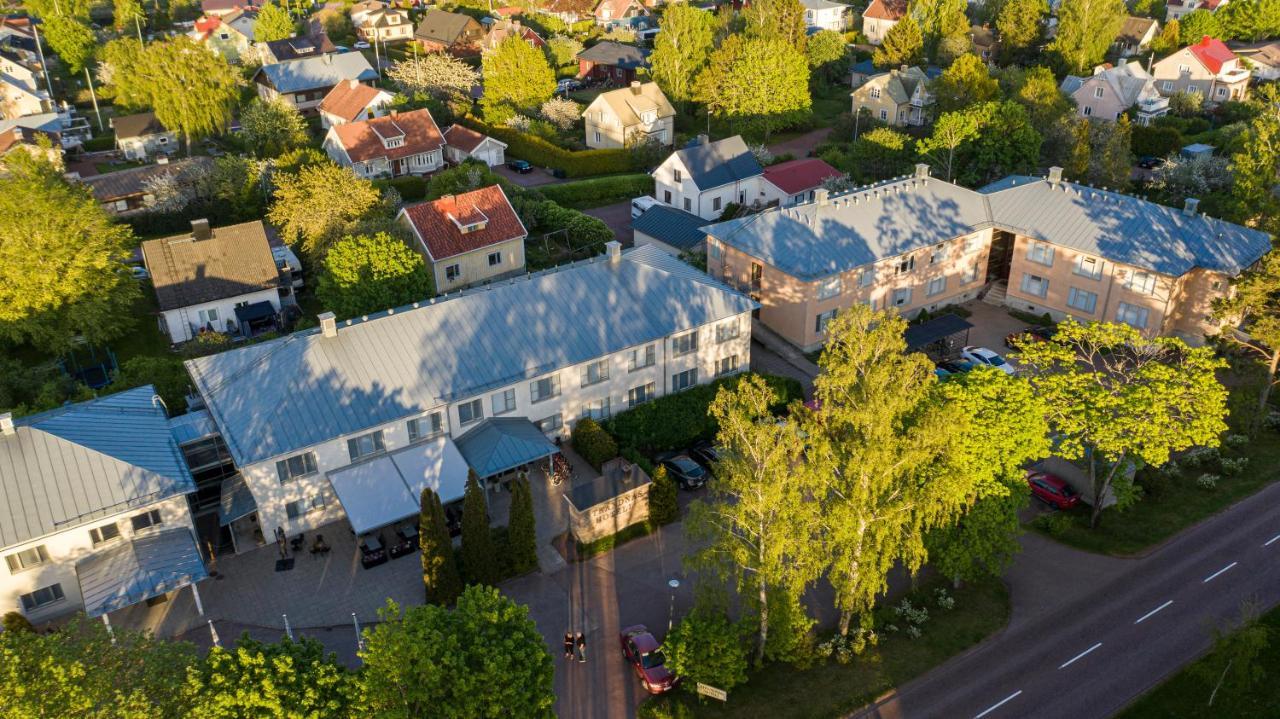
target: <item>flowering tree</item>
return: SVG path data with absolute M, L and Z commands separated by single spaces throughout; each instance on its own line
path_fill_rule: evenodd
M 441 98 L 468 94 L 473 86 L 479 83 L 479 73 L 465 62 L 443 53 L 431 53 L 423 56 L 404 60 L 393 65 L 387 72 L 387 76 L 406 94 L 426 93 Z
M 567 131 L 575 125 L 581 116 L 581 108 L 577 103 L 565 98 L 555 97 L 543 103 L 540 110 L 542 118 L 553 124 L 561 131 Z

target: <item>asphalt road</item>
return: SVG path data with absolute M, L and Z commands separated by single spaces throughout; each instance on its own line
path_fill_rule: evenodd
M 1127 561 L 1127 570 L 1053 609 L 1022 623 L 1014 622 L 1000 634 L 886 696 L 853 717 L 887 719 L 998 719 L 1015 717 L 1088 719 L 1109 717 L 1208 649 L 1214 627 L 1238 620 L 1243 602 L 1256 601 L 1263 610 L 1280 602 L 1280 486 L 1275 484 L 1219 515 L 1183 533 L 1144 558 Z

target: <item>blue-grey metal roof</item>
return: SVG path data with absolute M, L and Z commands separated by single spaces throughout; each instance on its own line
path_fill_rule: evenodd
M 238 474 L 223 480 L 220 486 L 219 526 L 226 526 L 239 519 L 249 515 L 257 509 L 256 501 L 243 478 Z
M 275 90 L 282 93 L 299 92 L 331 87 L 343 81 L 355 79 L 372 81 L 377 79 L 377 73 L 360 52 L 348 52 L 296 59 L 263 66 L 259 71 L 270 83 Z
M 170 431 L 162 404 L 153 400 L 155 389 L 149 385 L 16 420 L 14 435 L 0 433 L 0 547 L 10 546 L 60 531 L 105 516 L 195 490 L 193 482 L 175 438 Z
M 879 71 L 870 59 L 867 59 L 853 64 L 850 69 L 851 73 L 867 75 L 873 75 L 878 73 Z
M 611 41 L 601 41 L 595 45 L 582 51 L 577 55 L 578 59 L 594 63 L 632 69 L 648 66 L 648 57 L 650 53 L 648 49 Z
M 168 420 L 168 426 L 176 441 L 181 445 L 207 438 L 218 433 L 218 430 L 207 410 L 194 410 Z
M 974 326 L 968 321 L 953 313 L 947 313 L 928 320 L 919 324 L 909 326 L 904 333 L 904 339 L 908 350 L 914 350 L 961 332 L 966 332 Z
M 702 190 L 707 190 L 734 182 L 763 174 L 763 169 L 749 150 L 741 136 L 735 136 L 703 144 L 692 144 L 676 152 L 695 185 Z
M 697 216 L 669 206 L 657 204 L 632 221 L 633 230 L 650 236 L 679 250 L 691 250 L 706 238 L 700 228 L 706 224 L 705 220 Z
M 339 324 L 337 337 L 324 338 L 317 327 L 274 340 L 188 361 L 187 366 L 238 467 L 245 466 L 421 412 L 486 391 L 666 337 L 674 332 L 731 317 L 755 308 L 755 302 L 653 246 L 630 249 L 614 264 L 601 257 L 406 307 Z
M 557 447 L 534 425 L 526 418 L 488 418 L 456 441 L 457 448 L 471 468 L 482 478 L 493 476 L 535 461 L 546 458 L 558 451 Z
M 181 588 L 207 578 L 208 574 L 191 531 L 185 527 L 154 532 L 107 550 L 95 552 L 76 563 L 76 570 L 84 601 L 85 613 L 91 617 L 97 617 Z

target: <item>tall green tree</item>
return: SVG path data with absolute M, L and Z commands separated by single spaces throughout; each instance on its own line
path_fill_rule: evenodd
M 1241 139 L 1240 150 L 1231 157 L 1233 215 L 1238 221 L 1264 229 L 1274 234 L 1280 232 L 1280 202 L 1273 192 L 1280 167 L 1280 94 L 1270 85 L 1255 90 L 1255 101 L 1261 105 L 1262 111 L 1251 122 Z
M 806 50 L 809 66 L 814 74 L 829 80 L 838 75 L 842 76 L 847 74 L 847 62 L 842 62 L 848 58 L 848 50 L 843 35 L 837 32 L 828 30 L 823 30 L 816 33 L 808 39 Z
M 99 110 L 90 67 L 99 47 L 97 37 L 86 21 L 70 15 L 55 14 L 45 19 L 43 30 L 44 39 L 73 74 L 83 73 L 89 90 L 100 130 L 104 129 L 101 114 Z
M 693 102 L 695 81 L 702 70 L 707 64 L 714 46 L 715 18 L 707 12 L 688 4 L 678 3 L 666 6 L 659 23 L 660 31 L 654 39 L 654 50 L 650 57 L 651 75 L 671 101 L 679 103 Z
M 804 17 L 806 11 L 798 0 L 758 0 L 744 6 L 740 13 L 745 21 L 745 30 L 750 36 L 766 40 L 781 40 L 802 53 L 805 49 L 807 38 Z
M 1008 0 L 1000 11 L 996 21 L 996 28 L 999 34 L 1001 59 L 1006 63 L 1017 62 L 1025 59 L 1035 50 L 1043 36 L 1045 19 L 1050 11 L 1047 0 Z
M 242 138 L 250 151 L 257 157 L 263 159 L 278 157 L 286 152 L 308 146 L 311 141 L 305 120 L 295 108 L 279 98 L 267 101 L 254 97 L 241 113 Z
M 803 53 L 784 41 L 736 36 L 727 38 L 714 53 L 695 83 L 695 98 L 706 107 L 712 116 L 729 121 L 733 125 L 768 137 L 771 132 L 795 125 L 808 116 L 811 106 L 808 62 Z
M 1126 116 L 1122 115 L 1118 120 L 1112 121 L 1090 118 L 1072 118 L 1073 151 L 1068 176 L 1093 186 L 1120 188 L 1127 186 L 1132 169 L 1133 156 L 1130 148 L 1131 126 Z
M 667 664 L 682 680 L 682 685 L 687 692 L 696 693 L 699 683 L 729 691 L 747 681 L 748 652 L 743 640 L 743 628 L 730 621 L 725 611 L 695 611 L 679 622 L 663 640 L 663 649 L 667 659 Z
M 474 470 L 469 470 L 464 497 L 463 513 L 461 523 L 461 571 L 467 584 L 496 585 L 500 579 L 500 572 L 489 522 L 487 500 L 484 489 L 480 485 L 480 479 Z
M 304 165 L 296 172 L 277 172 L 273 178 L 276 185 L 275 197 L 266 218 L 280 228 L 287 241 L 301 244 L 304 251 L 315 261 L 321 259 L 329 244 L 350 230 L 353 224 L 364 218 L 377 209 L 381 197 L 370 181 L 357 175 L 353 171 L 326 160 L 322 163 Z
M 648 496 L 649 520 L 655 524 L 660 525 L 668 524 L 679 518 L 680 509 L 678 503 L 678 488 L 664 466 L 659 465 L 654 470 Z
M 185 35 L 168 40 L 150 43 L 143 48 L 122 40 L 118 52 L 112 54 L 110 73 L 112 86 L 125 96 L 131 105 L 151 107 L 162 125 L 186 138 L 189 150 L 191 141 L 225 130 L 239 97 L 241 81 L 238 73 L 220 54 L 212 53 Z
M 1058 9 L 1059 24 L 1056 36 L 1049 46 L 1050 52 L 1056 55 L 1063 68 L 1070 72 L 1078 74 L 1083 73 L 1102 61 L 1128 15 L 1124 0 L 1063 0 Z
M 1187 46 L 1200 41 L 1204 36 L 1215 37 L 1221 37 L 1223 29 L 1218 17 L 1213 11 L 1206 9 L 1198 9 L 1179 18 L 1180 45 Z
M 1280 279 L 1280 252 L 1272 250 L 1254 266 L 1232 280 L 1232 292 L 1214 301 L 1214 320 L 1225 325 L 1243 325 L 1248 333 L 1243 335 L 1227 330 L 1221 333 L 1220 338 L 1233 344 L 1260 361 L 1265 371 L 1265 380 L 1258 397 L 1259 416 L 1265 415 L 1272 389 L 1280 382 Z
M 1164 56 L 1170 54 L 1180 47 L 1181 36 L 1180 23 L 1178 19 L 1171 19 L 1165 25 L 1158 36 L 1151 41 L 1150 48 L 1157 56 Z
M 373 719 L 419 719 L 427 716 L 442 719 L 504 719 L 511 717 L 554 719 L 553 661 L 526 607 L 513 602 L 491 587 L 471 586 L 462 593 L 454 610 L 434 605 L 413 606 L 402 612 L 391 600 L 381 612 L 383 623 L 365 632 L 365 650 L 360 654 L 365 666 L 361 675 L 361 709 L 359 715 Z
M 823 157 L 835 167 L 849 173 L 852 180 L 859 183 L 876 182 L 905 174 L 913 161 L 913 142 L 909 135 L 889 127 L 878 127 L 861 133 L 849 146 L 848 152 L 834 156 L 824 153 Z M 862 118 L 863 122 L 870 124 L 870 118 Z
M 42 351 L 61 354 L 75 345 L 78 336 L 95 345 L 115 339 L 136 326 L 132 305 L 140 296 L 139 287 L 120 262 L 137 244 L 128 226 L 112 222 L 84 185 L 69 183 L 49 160 L 27 153 L 11 153 L 6 159 L 8 175 L 0 175 L 0 336 L 12 342 L 28 342 Z
M 458 569 L 445 514 L 439 497 L 429 486 L 422 491 L 419 530 L 419 541 L 427 601 L 444 606 L 451 606 L 462 592 L 463 584 Z
M 1074 108 L 1069 98 L 1060 90 L 1058 82 L 1049 68 L 1042 66 L 1036 66 L 1023 70 L 1019 68 L 1010 68 L 1003 73 L 1002 77 L 1009 80 L 1008 98 L 1026 108 L 1028 120 L 1034 129 L 1043 136 L 1047 136 L 1063 119 L 1074 115 Z
M 1011 174 L 1028 173 L 1036 167 L 1040 154 L 1043 138 L 1030 123 L 1026 109 L 1018 103 L 1006 100 L 1002 102 L 989 102 L 976 105 L 965 111 L 973 117 L 978 127 L 978 132 L 974 140 L 962 146 L 958 154 L 957 167 L 957 181 L 970 186 L 978 186 Z
M 254 42 L 270 42 L 295 37 L 297 29 L 293 19 L 287 10 L 272 2 L 268 2 L 260 8 L 254 28 Z
M 978 137 L 978 126 L 976 117 L 972 113 L 961 111 L 943 113 L 934 124 L 932 134 L 917 144 L 917 149 L 923 159 L 927 159 L 933 168 L 943 174 L 948 181 L 953 180 L 957 150 Z
M 488 122 L 500 124 L 516 113 L 534 115 L 542 104 L 552 96 L 556 87 L 555 75 L 544 54 L 519 37 L 512 35 L 507 38 L 492 52 L 485 56 L 482 62 L 482 73 L 485 89 L 481 104 Z
M 547 40 L 547 51 L 549 58 L 556 67 L 564 67 L 577 64 L 577 56 L 583 49 L 582 43 L 570 36 L 562 34 L 555 34 Z M 666 14 L 662 17 L 665 21 Z
M 877 68 L 884 69 L 896 68 L 902 65 L 920 65 L 924 60 L 924 41 L 919 23 L 909 14 L 896 23 L 885 35 L 881 44 L 873 53 L 873 63 Z
M 335 654 L 326 652 L 318 641 L 304 636 L 299 642 L 284 638 L 279 643 L 268 644 L 250 638 L 246 633 L 236 643 L 235 648 L 213 647 L 205 659 L 190 670 L 181 691 L 188 716 L 194 719 L 235 719 L 250 716 L 266 719 L 293 719 L 303 717 L 332 717 L 347 716 L 353 707 L 354 679 L 338 661 Z
M 138 31 L 139 27 L 146 22 L 147 17 L 140 0 L 113 0 L 113 27 L 118 33 L 134 31 Z
M 515 574 L 523 574 L 537 570 L 539 566 L 537 554 L 537 538 L 532 495 L 528 480 L 522 477 L 511 481 L 511 500 L 508 523 L 508 543 L 511 566 Z
M 1104 503 L 1113 495 L 1121 509 L 1136 500 L 1131 473 L 1139 462 L 1158 467 L 1167 462 L 1171 453 L 1197 446 L 1217 446 L 1220 434 L 1226 430 L 1227 392 L 1214 373 L 1226 365 L 1209 347 L 1192 348 L 1176 337 L 1147 338 L 1130 325 L 1104 322 L 1084 325 L 1068 320 L 1058 325 L 1058 332 L 1050 342 L 1020 344 L 1015 355 L 1028 374 L 1032 387 L 1048 408 L 1048 419 L 1056 440 L 1055 453 L 1065 459 L 1086 463 L 1090 485 L 1091 527 L 1099 525 Z
M 945 38 L 961 33 L 968 39 L 969 22 L 965 13 L 967 4 L 964 0 L 914 0 L 910 5 L 909 13 L 919 25 L 923 39 L 926 56 L 936 58 L 940 45 Z
M 965 54 L 960 57 L 935 80 L 931 84 L 931 92 L 935 97 L 934 111 L 940 114 L 965 109 L 975 104 L 993 100 L 999 97 L 999 83 L 991 77 L 987 67 L 980 58 L 972 54 Z
M 749 375 L 733 388 L 721 387 L 709 411 L 720 426 L 716 441 L 723 451 L 714 479 L 710 482 L 706 499 L 692 503 L 687 527 L 691 537 L 707 545 L 695 554 L 690 563 L 730 581 L 741 598 L 754 610 L 756 620 L 755 663 L 761 664 L 769 636 L 771 603 L 776 595 L 797 597 L 819 576 L 823 562 L 813 475 L 792 471 L 802 455 L 803 441 L 794 422 L 778 423 L 769 409 L 778 401 L 775 393 L 759 376 Z
M 421 256 L 400 240 L 385 233 L 372 235 L 347 236 L 333 244 L 324 255 L 315 295 L 323 307 L 332 311 L 341 319 L 368 314 L 426 299 L 432 294 L 432 281 Z

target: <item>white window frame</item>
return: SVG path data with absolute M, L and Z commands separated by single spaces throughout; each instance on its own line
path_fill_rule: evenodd
M 563 428 L 563 419 L 562 414 L 558 413 L 548 417 L 532 421 L 544 435 Z
M 633 372 L 656 365 L 656 345 L 649 344 L 642 347 L 633 348 L 629 354 L 629 372 Z
M 377 455 L 386 451 L 384 438 L 382 429 L 348 438 L 346 442 L 350 459 L 353 463 L 366 457 Z
M 451 282 L 455 282 L 461 278 L 461 269 L 459 264 L 455 263 L 445 267 L 445 276 L 447 281 Z
M 609 370 L 609 359 L 602 359 L 582 366 L 580 373 L 580 387 L 587 387 L 608 381 L 610 375 Z
M 1149 321 L 1149 309 L 1138 305 L 1133 305 L 1124 302 L 1120 302 L 1117 307 L 1116 318 L 1116 322 L 1122 322 L 1140 330 L 1145 330 Z
M 892 301 L 895 307 L 910 306 L 912 299 L 912 288 L 908 287 L 904 288 L 894 288 L 892 296 Z
M 737 318 L 717 324 L 715 330 L 717 344 L 738 339 L 741 335 L 741 328 Z
M 1083 277 L 1094 280 L 1100 280 L 1103 270 L 1103 261 L 1099 258 L 1080 254 L 1077 258 L 1073 271 L 1074 274 Z
M 315 453 L 309 451 L 287 457 L 276 462 L 277 477 L 281 485 L 285 484 L 296 479 L 317 474 L 318 470 Z M 295 462 L 300 464 L 295 472 Z
M 460 426 L 466 426 L 480 421 L 484 419 L 483 406 L 483 402 L 480 397 L 458 405 L 458 413 Z M 463 414 L 464 409 L 468 410 L 469 418 L 465 418 Z
M 49 561 L 46 545 L 41 544 L 8 554 L 5 558 L 10 574 L 17 574 L 41 566 Z
M 1123 285 L 1125 289 L 1136 294 L 1148 296 L 1154 295 L 1157 287 L 1157 278 L 1154 273 L 1143 271 L 1129 271 Z
M 739 357 L 737 354 L 735 354 L 716 360 L 715 375 L 718 377 L 735 373 L 738 369 L 739 363 Z
M 1054 263 L 1055 250 L 1054 246 L 1043 242 L 1033 240 L 1028 242 L 1026 257 L 1028 261 L 1037 263 L 1047 267 L 1052 267 Z
M 931 279 L 927 288 L 926 296 L 932 297 L 945 292 L 947 288 L 947 277 L 945 276 L 936 277 Z
M 1098 297 L 1097 293 L 1077 288 L 1073 286 L 1069 289 L 1067 301 L 1068 307 L 1091 315 L 1095 313 Z
M 1046 298 L 1049 286 L 1049 279 L 1045 277 L 1028 273 L 1024 273 L 1020 285 L 1020 291 L 1024 294 L 1040 298 Z
M 837 309 L 833 308 L 825 312 L 819 313 L 815 318 L 815 332 L 819 334 L 825 334 L 827 325 L 837 316 Z
M 819 282 L 817 290 L 817 300 L 825 300 L 837 297 L 842 293 L 842 284 L 841 277 L 837 275 Z
M 491 396 L 491 408 L 492 416 L 497 416 L 511 412 L 516 409 L 515 388 L 508 388 L 499 392 L 495 393 Z
M 323 510 L 326 503 L 323 493 L 318 493 L 289 502 L 285 504 L 286 518 L 290 520 L 296 520 L 314 512 Z
M 134 515 L 130 518 L 131 528 L 134 534 L 164 525 L 162 514 L 158 508 L 153 509 Z
M 628 390 L 628 407 L 632 408 L 651 400 L 656 396 L 656 382 L 650 381 L 643 384 L 633 387 Z
M 536 404 L 559 396 L 561 392 L 559 378 L 558 374 L 531 381 L 529 387 L 531 403 Z
M 494 267 L 502 265 L 502 252 L 497 252 L 489 253 L 487 257 L 489 267 Z
M 92 546 L 96 548 L 119 540 L 122 536 L 117 522 L 111 522 L 88 529 Z M 115 533 L 111 536 L 105 536 L 103 530 L 109 528 Z
M 672 374 L 671 388 L 673 392 L 682 391 L 698 385 L 698 369 L 695 367 Z
M 24 612 L 30 613 L 65 600 L 65 596 L 60 583 L 55 583 L 34 590 L 25 594 L 20 595 L 19 600 Z M 49 599 L 40 599 L 38 595 L 41 595 L 46 592 Z
M 696 330 L 672 337 L 672 357 L 681 357 L 697 351 L 698 347 L 698 332 Z
M 434 412 L 428 415 L 408 420 L 406 424 L 410 442 L 414 442 L 435 437 L 443 433 L 443 418 L 441 412 Z M 427 432 L 422 432 L 424 421 L 428 428 Z
M 606 396 L 602 398 L 585 402 L 580 415 L 580 419 L 590 418 L 598 422 L 607 419 L 611 416 L 611 398 Z

